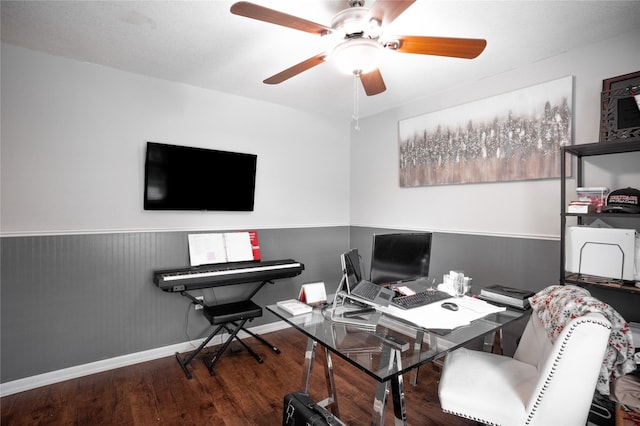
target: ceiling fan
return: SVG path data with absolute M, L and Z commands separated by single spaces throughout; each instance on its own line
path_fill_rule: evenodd
M 278 73 L 264 80 L 264 84 L 279 84 L 332 58 L 346 71 L 360 78 L 366 94 L 371 96 L 384 92 L 386 88 L 382 75 L 378 67 L 377 60 L 384 49 L 405 53 L 441 56 L 472 59 L 478 56 L 486 46 L 486 40 L 480 39 L 417 36 L 387 36 L 383 34 L 386 27 L 416 1 L 414 0 L 378 0 L 369 8 L 363 7 L 365 0 L 346 0 L 349 7 L 335 15 L 329 27 L 324 25 L 245 1 L 241 1 L 232 5 L 230 11 L 234 14 L 322 36 L 332 36 L 337 38 L 337 42 L 331 51 L 318 54 Z

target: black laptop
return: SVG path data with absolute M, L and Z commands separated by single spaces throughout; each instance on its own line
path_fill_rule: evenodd
M 342 268 L 346 278 L 346 283 L 347 293 L 352 299 L 369 305 L 388 306 L 395 295 L 394 291 L 390 289 L 362 279 L 362 275 L 360 265 L 360 259 L 357 249 L 352 249 L 341 255 Z

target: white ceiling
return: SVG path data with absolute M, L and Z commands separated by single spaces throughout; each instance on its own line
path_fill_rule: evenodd
M 331 63 L 322 64 L 278 85 L 264 85 L 264 79 L 301 61 L 326 50 L 322 37 L 234 15 L 229 12 L 232 1 L 1 1 L 1 41 L 23 47 L 132 72 L 284 105 L 337 118 L 352 117 L 354 77 L 339 73 Z M 358 84 L 360 117 L 377 113 L 438 92 L 470 80 L 479 80 L 530 64 L 635 29 L 640 21 L 640 1 L 440 1 L 418 0 L 385 30 L 385 34 L 484 38 L 488 42 L 486 50 L 476 59 L 470 60 L 388 52 L 380 68 L 388 90 L 380 95 L 366 97 Z M 332 16 L 347 6 L 345 0 L 254 0 L 258 4 L 329 26 Z M 374 2 L 367 0 L 366 7 Z

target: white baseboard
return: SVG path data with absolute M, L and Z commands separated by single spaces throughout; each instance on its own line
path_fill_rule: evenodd
M 205 338 L 130 354 L 67 368 L 0 384 L 0 397 L 2 397 L 48 385 L 113 369 L 174 355 L 177 352 L 188 352 L 193 350 L 203 342 Z M 257 334 L 264 334 L 288 328 L 288 324 L 283 321 L 276 322 L 250 328 L 249 330 Z M 214 337 L 207 346 L 219 345 L 228 337 L 227 333 Z M 237 335 L 241 338 L 251 337 L 248 333 L 241 332 Z

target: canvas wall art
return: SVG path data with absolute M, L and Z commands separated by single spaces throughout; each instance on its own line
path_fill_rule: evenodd
M 569 76 L 563 78 L 485 99 L 408 119 L 399 122 L 399 179 L 401 187 L 509 181 L 551 178 L 560 177 L 561 147 L 572 144 L 572 100 L 573 78 Z

